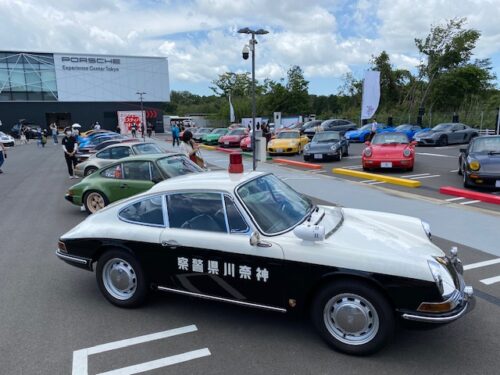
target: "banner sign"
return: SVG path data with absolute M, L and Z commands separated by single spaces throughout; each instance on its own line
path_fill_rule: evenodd
M 146 117 L 146 113 L 139 111 L 117 111 L 118 118 L 118 122 L 120 129 L 120 134 L 126 135 L 131 133 L 131 128 L 133 123 L 135 123 L 137 127 L 137 134 L 141 134 L 142 126 L 142 119 Z
M 229 94 L 229 98 L 230 114 L 230 123 L 235 123 L 235 117 L 234 108 L 231 101 L 231 97 Z
M 376 71 L 366 71 L 363 84 L 361 119 L 369 119 L 373 117 L 377 110 L 379 104 L 380 96 L 380 72 Z

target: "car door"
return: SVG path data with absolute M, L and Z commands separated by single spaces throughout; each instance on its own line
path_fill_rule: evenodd
M 165 260 L 168 264 L 169 273 L 166 277 L 166 283 L 178 291 L 190 294 L 208 296 L 212 298 L 230 300 L 242 304 L 257 304 L 282 308 L 283 304 L 283 252 L 279 245 L 269 242 L 266 247 L 252 246 L 250 242 L 251 228 L 230 196 L 217 192 L 187 192 L 167 195 L 168 226 L 161 235 L 161 242 L 165 250 Z
M 451 132 L 448 137 L 449 141 L 449 143 L 461 143 L 464 135 L 464 126 L 459 124 L 457 124 L 452 126 L 451 131 Z

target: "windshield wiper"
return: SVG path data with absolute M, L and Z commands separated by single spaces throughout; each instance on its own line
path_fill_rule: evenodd
M 500 151 L 490 151 L 489 150 L 488 155 L 495 155 L 500 154 Z

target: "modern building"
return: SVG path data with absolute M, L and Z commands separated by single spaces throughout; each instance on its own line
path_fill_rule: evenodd
M 163 57 L 122 56 L 106 55 L 0 51 L 0 120 L 3 125 L 0 130 L 7 131 L 21 119 L 45 128 L 53 121 L 61 128 L 78 122 L 86 130 L 98 120 L 102 128 L 115 129 L 118 123 L 117 111 L 140 111 L 141 105 L 139 92 L 143 92 L 143 104 L 147 122 L 151 122 L 158 131 L 163 131 L 163 104 L 170 100 L 168 61 Z

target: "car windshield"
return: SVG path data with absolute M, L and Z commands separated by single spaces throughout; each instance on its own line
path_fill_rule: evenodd
M 156 144 L 148 143 L 141 143 L 143 144 L 138 144 L 133 146 L 133 148 L 136 154 L 155 154 L 162 153 L 162 151 Z
M 226 133 L 227 130 L 225 129 L 216 129 L 212 131 L 212 134 L 222 134 Z
M 445 123 L 443 124 L 439 124 L 432 128 L 432 130 L 437 131 L 445 131 L 451 129 L 451 128 L 453 125 L 454 124 Z
M 281 139 L 295 139 L 299 138 L 299 132 L 284 131 L 279 133 L 276 138 Z
M 411 130 L 412 125 L 400 125 L 395 128 L 396 131 L 402 131 Z
M 253 218 L 260 229 L 267 234 L 276 234 L 288 230 L 302 222 L 312 211 L 314 206 L 310 200 L 298 193 L 286 184 L 273 175 L 264 175 L 264 176 L 254 179 L 244 184 L 237 189 L 237 194 L 241 199 L 244 205 Z
M 479 138 L 475 139 L 473 143 L 471 148 L 471 152 L 480 153 L 500 153 L 500 137 L 486 137 L 484 138 Z
M 245 129 L 241 128 L 237 129 L 234 129 L 228 132 L 227 135 L 244 135 L 245 133 Z
M 319 132 L 321 133 L 316 133 L 316 134 L 313 139 L 313 142 L 324 143 L 339 141 L 340 139 L 340 134 L 337 132 Z
M 401 133 L 380 133 L 376 135 L 375 135 L 371 143 L 374 144 L 404 144 L 409 143 L 408 137 L 405 134 Z
M 191 173 L 202 172 L 203 170 L 191 161 L 186 157 L 181 155 L 175 155 L 173 156 L 165 157 L 157 160 L 157 164 L 164 174 L 170 177 L 174 177 Z

